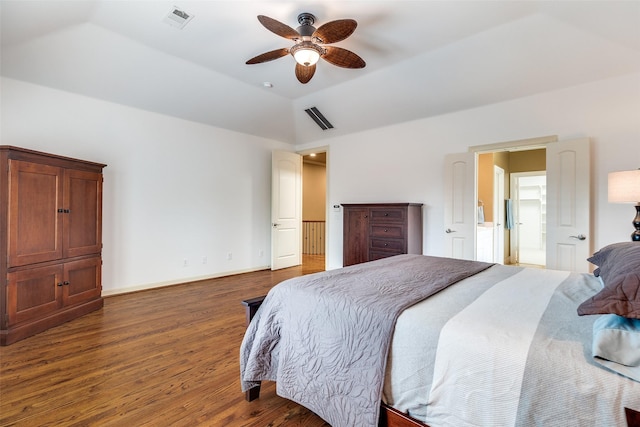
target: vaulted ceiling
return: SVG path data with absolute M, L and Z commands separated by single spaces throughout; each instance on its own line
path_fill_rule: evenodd
M 3 76 L 292 144 L 305 144 L 340 135 L 494 103 L 640 71 L 640 1 L 497 1 L 493 0 L 449 1 L 245 1 L 241 0 L 209 1 L 117 1 L 1 0 L 0 5 L 2 47 L 0 69 Z M 312 80 L 303 86 L 294 76 L 294 59 L 289 55 L 267 63 L 247 66 L 244 61 L 261 53 L 293 45 L 291 41 L 271 33 L 258 22 L 257 15 L 266 15 L 295 28 L 301 11 L 316 15 L 316 27 L 334 19 L 353 18 L 359 25 L 350 38 L 335 44 L 359 54 L 367 63 L 364 69 L 343 69 L 321 61 Z M 163 22 L 174 6 L 194 17 L 182 30 Z M 322 131 L 303 110 L 315 105 L 335 127 Z

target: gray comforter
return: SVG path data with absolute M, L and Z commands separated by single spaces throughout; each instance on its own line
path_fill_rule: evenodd
M 400 255 L 394 257 L 284 281 L 272 289 L 248 328 L 241 347 L 240 358 L 242 387 L 244 392 L 263 380 L 276 381 L 278 395 L 299 403 L 313 411 L 335 427 L 348 426 L 377 426 L 388 350 L 396 319 L 404 309 L 436 293 L 454 283 L 488 268 L 493 264 L 418 255 Z

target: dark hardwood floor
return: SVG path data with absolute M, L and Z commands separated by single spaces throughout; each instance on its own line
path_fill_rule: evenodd
M 274 383 L 263 384 L 260 400 L 246 402 L 240 388 L 238 355 L 245 327 L 245 315 L 241 300 L 265 294 L 275 284 L 288 278 L 324 270 L 324 256 L 307 256 L 302 266 L 272 272 L 268 270 L 106 298 L 103 309 L 6 347 L 0 347 L 0 426 L 9 426 L 328 426 L 323 420 L 303 407 L 276 395 Z

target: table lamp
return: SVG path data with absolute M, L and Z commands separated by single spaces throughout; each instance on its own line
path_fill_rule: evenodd
M 640 241 L 640 169 L 637 170 L 612 172 L 608 174 L 608 201 L 615 203 L 635 203 L 636 215 L 632 222 L 636 230 L 631 235 L 631 241 Z

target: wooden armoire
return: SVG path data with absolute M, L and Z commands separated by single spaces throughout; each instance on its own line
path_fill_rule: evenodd
M 412 203 L 378 203 L 374 204 L 342 204 L 344 210 L 343 225 L 343 266 L 347 266 L 401 254 L 422 254 L 422 204 Z
M 102 208 L 103 164 L 69 158 L 0 144 L 0 345 L 7 345 L 100 308 L 104 305 L 101 294 Z

